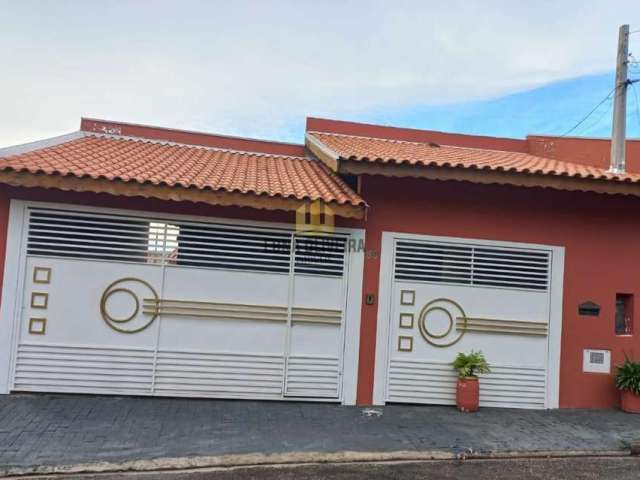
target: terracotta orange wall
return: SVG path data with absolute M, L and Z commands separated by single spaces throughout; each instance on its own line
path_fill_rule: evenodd
M 527 139 L 528 149 L 531 154 L 565 161 L 589 165 L 601 168 L 608 169 L 610 165 L 610 140 L 606 139 L 565 137 L 530 136 Z M 626 145 L 626 171 L 640 173 L 640 140 L 627 140 Z
M 304 145 L 292 144 L 288 143 L 228 136 L 150 126 L 104 120 L 82 118 L 80 127 L 81 131 L 137 137 L 180 143 L 213 147 L 226 149 L 284 155 L 301 156 L 305 155 Z
M 375 293 L 378 298 L 380 244 L 382 231 L 391 231 L 472 238 L 548 244 L 565 246 L 565 264 L 560 407 L 611 407 L 619 401 L 610 375 L 582 374 L 582 348 L 611 348 L 613 364 L 622 361 L 624 351 L 640 359 L 640 336 L 616 337 L 614 330 L 614 305 L 616 292 L 640 295 L 640 273 L 636 270 L 640 262 L 640 252 L 634 240 L 640 237 L 640 225 L 636 213 L 640 208 L 640 199 L 537 189 L 524 189 L 411 179 L 365 177 L 362 182 L 363 192 L 370 205 L 366 229 L 366 248 L 369 254 L 365 261 L 363 294 Z M 9 198 L 14 198 L 174 213 L 290 223 L 294 221 L 294 213 L 261 211 L 244 208 L 224 208 L 200 204 L 159 201 L 150 199 L 115 197 L 104 194 L 59 192 L 51 190 L 2 188 L 0 192 L 0 254 L 5 250 Z M 362 316 L 358 395 L 359 404 L 371 404 L 372 398 L 377 312 L 377 303 L 372 306 L 362 305 Z M 577 304 L 590 299 L 603 307 L 599 317 L 578 317 Z M 344 226 L 362 227 L 359 222 L 338 222 Z M 636 331 L 640 330 L 640 315 L 635 311 Z
M 381 233 L 387 231 L 546 244 L 566 247 L 563 304 L 560 407 L 610 407 L 617 404 L 618 398 L 611 375 L 582 373 L 582 349 L 587 348 L 611 348 L 613 364 L 620 363 L 624 351 L 640 359 L 640 316 L 635 312 L 636 335 L 632 337 L 616 337 L 614 327 L 615 296 L 617 292 L 640 295 L 640 249 L 637 245 L 640 229 L 637 213 L 640 209 L 640 199 L 537 189 L 525 189 L 412 179 L 396 179 L 366 176 L 363 180 L 363 194 L 370 205 L 366 234 L 367 250 L 380 251 Z M 372 400 L 373 375 L 377 315 L 376 306 L 363 305 L 362 316 L 358 395 L 359 404 L 370 404 Z M 379 275 L 379 256 L 365 260 L 364 292 L 378 295 Z M 578 317 L 577 305 L 587 300 L 593 301 L 602 306 L 600 317 Z
M 308 117 L 306 123 L 306 130 L 334 133 L 346 135 L 363 136 L 415 142 L 434 142 L 439 144 L 463 147 L 493 149 L 509 151 L 526 152 L 528 147 L 526 140 L 520 139 L 460 134 L 436 131 L 394 127 L 353 122 Z

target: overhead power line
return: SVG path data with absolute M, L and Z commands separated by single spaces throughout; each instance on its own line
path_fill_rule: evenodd
M 576 130 L 575 135 L 579 136 L 586 134 L 595 127 L 600 124 L 604 117 L 611 111 L 613 104 L 610 97 L 609 101 L 606 102 L 605 107 L 599 115 L 593 115 L 595 120 L 588 125 L 586 121 L 582 128 Z
M 597 105 L 578 122 L 571 128 L 559 136 L 564 137 L 570 133 L 574 131 L 594 114 L 598 109 L 601 106 L 608 100 L 612 97 L 613 93 L 622 85 L 618 85 L 611 90 Z M 634 80 L 628 80 L 627 84 L 634 87 L 634 91 L 637 99 L 637 93 L 635 89 L 635 83 L 639 83 L 640 79 L 636 79 Z
M 599 107 L 607 101 L 618 88 L 616 85 L 593 109 L 578 122 L 571 128 L 561 135 L 559 137 L 564 137 L 575 130 L 587 120 Z

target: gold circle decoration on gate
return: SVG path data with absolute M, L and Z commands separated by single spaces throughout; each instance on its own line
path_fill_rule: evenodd
M 136 333 L 144 330 L 152 324 L 158 316 L 157 312 L 151 315 L 149 319 L 144 322 L 140 325 L 128 328 L 128 324 L 138 317 L 140 310 L 140 300 L 138 295 L 129 284 L 134 284 L 137 290 L 142 289 L 149 292 L 153 298 L 154 302 L 157 304 L 159 298 L 154 288 L 147 281 L 132 277 L 125 277 L 111 283 L 105 290 L 102 295 L 100 302 L 100 312 L 103 319 L 110 328 L 121 333 Z M 115 317 L 110 314 L 107 307 L 107 300 L 115 293 L 124 293 L 134 298 L 135 306 L 132 313 L 127 316 L 120 318 Z M 130 288 L 125 288 L 125 286 L 130 286 Z
M 459 341 L 465 333 L 467 325 L 467 318 L 465 312 L 459 304 L 452 300 L 445 298 L 438 298 L 427 303 L 422 309 L 418 318 L 418 324 L 419 330 L 423 338 L 431 345 L 435 347 L 445 348 L 453 345 Z M 449 321 L 448 329 L 443 333 L 437 334 L 430 332 L 428 328 L 428 315 L 436 311 L 444 312 L 447 316 Z M 446 343 L 439 343 L 438 340 L 445 338 L 451 333 L 455 326 L 457 317 L 463 319 L 463 325 L 458 335 L 452 340 Z M 457 311 L 458 315 L 453 315 L 451 310 Z

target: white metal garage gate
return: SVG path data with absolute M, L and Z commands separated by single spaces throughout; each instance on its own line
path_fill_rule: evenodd
M 383 274 L 388 286 L 386 293 L 379 293 L 386 303 L 381 305 L 379 325 L 385 325 L 378 334 L 378 346 L 381 351 L 377 358 L 376 401 L 440 404 L 455 404 L 455 373 L 450 365 L 457 353 L 481 349 L 491 366 L 492 373 L 481 376 L 481 406 L 532 408 L 552 408 L 558 406 L 558 384 L 561 295 L 563 256 L 563 248 L 507 243 L 406 235 L 385 234 L 383 241 Z
M 266 228 L 248 224 L 210 223 L 180 219 L 157 219 L 95 210 L 85 211 L 56 208 L 25 207 L 21 247 L 22 269 L 18 294 L 22 303 L 16 313 L 17 319 L 9 388 L 18 391 L 42 391 L 150 395 L 233 397 L 276 399 L 288 398 L 341 400 L 349 251 L 344 247 L 349 235 L 338 233 L 329 237 L 300 236 L 284 228 Z

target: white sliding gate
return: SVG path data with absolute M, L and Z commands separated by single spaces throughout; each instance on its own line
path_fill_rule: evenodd
M 292 398 L 353 402 L 355 393 L 342 394 L 343 383 L 355 392 L 356 364 L 344 366 L 345 328 L 357 329 L 360 292 L 357 280 L 351 292 L 348 287 L 350 268 L 355 278 L 362 273 L 362 261 L 346 249 L 348 238 L 358 232 L 342 231 L 329 236 L 301 236 L 284 226 L 273 228 L 251 223 L 208 222 L 180 217 L 164 218 L 113 211 L 24 204 L 12 206 L 14 242 L 19 247 L 18 302 L 12 310 L 3 304 L 3 325 L 9 325 L 6 316 L 14 316 L 13 354 L 8 366 L 9 390 L 149 395 L 279 399 Z M 4 289 L 13 280 L 8 266 Z M 347 310 L 347 298 L 351 294 L 354 305 Z
M 558 406 L 558 385 L 563 249 L 556 247 L 384 233 L 383 242 L 378 341 L 374 399 L 375 403 L 394 402 L 437 404 L 454 404 L 456 377 L 450 364 L 458 352 L 482 351 L 491 365 L 492 373 L 480 376 L 481 392 L 480 403 L 485 406 L 528 408 L 552 408 Z

